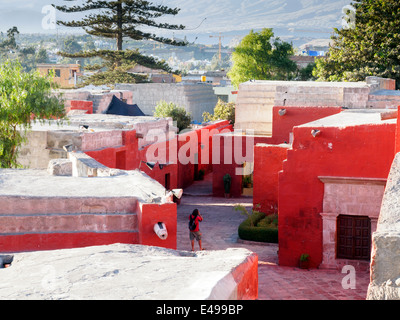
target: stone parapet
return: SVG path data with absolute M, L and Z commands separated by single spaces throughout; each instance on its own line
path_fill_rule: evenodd
M 236 104 L 236 115 L 235 128 L 242 129 L 255 129 L 257 134 L 263 134 L 268 135 L 272 133 L 272 110 L 274 106 L 297 106 L 314 107 L 318 106 L 331 107 L 341 107 L 351 109 L 382 108 L 393 108 L 400 104 L 399 96 L 394 89 L 393 80 L 374 77 L 370 77 L 367 82 L 315 82 L 293 81 L 251 81 L 240 84 Z M 383 90 L 387 93 L 384 95 L 378 92 Z

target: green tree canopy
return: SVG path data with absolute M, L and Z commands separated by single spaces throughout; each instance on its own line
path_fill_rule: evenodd
M 15 26 L 7 30 L 7 34 L 5 39 L 0 42 L 0 59 L 2 63 L 8 60 L 18 60 L 23 67 L 24 71 L 28 72 L 36 68 L 37 63 L 47 63 L 49 59 L 47 53 L 47 51 L 43 48 L 36 48 L 32 45 L 27 47 L 17 45 L 16 37 L 19 33 L 18 28 Z
M 97 74 L 90 77 L 86 80 L 86 84 L 114 84 L 122 80 L 132 83 L 145 81 L 145 77 L 126 73 L 138 63 L 145 61 L 148 63 L 146 67 L 162 69 L 166 71 L 171 71 L 165 62 L 159 62 L 153 58 L 149 58 L 143 55 L 137 50 L 123 50 L 123 41 L 127 38 L 135 40 L 151 40 L 165 44 L 178 45 L 185 45 L 186 43 L 163 37 L 158 36 L 152 32 L 143 30 L 165 29 L 174 30 L 182 30 L 185 26 L 160 22 L 159 19 L 167 15 L 172 16 L 177 15 L 180 9 L 154 4 L 148 1 L 138 0 L 116 0 L 112 1 L 94 0 L 84 0 L 82 5 L 66 6 L 60 6 L 52 5 L 58 10 L 67 13 L 72 13 L 83 12 L 88 13 L 79 21 L 68 21 L 70 22 L 59 21 L 56 23 L 69 27 L 82 28 L 90 35 L 114 39 L 116 40 L 116 51 L 108 50 L 93 50 L 86 52 L 70 53 L 62 52 L 61 55 L 70 58 L 78 58 L 99 57 L 103 59 L 105 63 L 96 65 L 91 67 L 91 71 L 107 69 L 107 72 L 101 75 Z
M 400 84 L 400 3 L 398 0 L 356 0 L 352 2 L 355 12 L 355 21 L 350 21 L 349 27 L 345 27 L 341 29 L 334 28 L 334 35 L 331 37 L 332 41 L 328 54 L 327 59 L 320 59 L 316 61 L 316 67 L 312 73 L 320 80 L 327 81 L 364 81 L 366 76 L 375 76 L 396 79 L 398 88 Z M 349 14 L 348 19 L 352 18 Z
M 40 48 L 37 53 L 36 52 L 35 59 L 36 63 L 49 63 L 49 58 L 46 49 L 42 48 Z
M 296 64 L 288 58 L 294 53 L 293 46 L 289 43 L 281 41 L 279 38 L 274 38 L 273 30 L 269 28 L 265 28 L 258 32 L 251 31 L 248 35 L 244 37 L 240 43 L 235 49 L 232 55 L 233 65 L 228 75 L 231 79 L 233 85 L 236 87 L 241 83 L 252 79 L 257 80 L 289 80 L 297 69 Z
M 18 28 L 15 26 L 7 30 L 7 39 L 1 42 L 0 45 L 0 51 L 2 52 L 6 52 L 11 50 L 15 50 L 18 48 L 15 37 L 16 34 L 19 34 Z
M 73 37 L 69 37 L 65 39 L 63 45 L 63 51 L 67 53 L 77 53 L 81 51 L 82 51 L 82 47 Z
M 154 117 L 164 118 L 171 117 L 176 123 L 177 129 L 178 127 L 179 132 L 184 129 L 188 128 L 191 123 L 192 119 L 191 115 L 187 113 L 183 107 L 180 107 L 175 104 L 171 102 L 167 103 L 167 102 L 163 100 L 158 102 L 156 108 L 154 112 Z
M 25 136 L 24 132 L 30 128 L 32 120 L 44 121 L 52 117 L 62 118 L 65 114 L 63 101 L 57 96 L 51 93 L 52 82 L 50 76 L 44 77 L 37 72 L 25 73 L 20 63 L 16 61 L 8 61 L 0 65 L 0 167 L 5 168 L 18 167 L 17 158 L 18 152 L 18 148 L 24 140 Z
M 203 118 L 205 122 L 211 121 L 222 120 L 229 120 L 232 125 L 235 121 L 235 103 L 233 102 L 228 102 L 230 103 L 225 102 L 220 99 L 218 99 L 218 101 L 214 109 L 214 114 L 212 115 L 208 112 L 204 112 L 203 114 Z

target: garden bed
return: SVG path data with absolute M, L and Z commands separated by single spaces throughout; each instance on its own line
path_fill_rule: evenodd
M 255 211 L 244 221 L 239 225 L 238 232 L 239 238 L 243 240 L 247 240 L 260 242 L 273 243 L 278 243 L 278 215 L 274 214 L 266 216 L 265 213 Z

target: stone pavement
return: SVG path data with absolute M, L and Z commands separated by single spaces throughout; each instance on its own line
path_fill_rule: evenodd
M 205 220 L 199 225 L 203 236 L 203 247 L 207 250 L 216 250 L 237 247 L 244 247 L 258 254 L 259 260 L 259 300 L 364 300 L 366 296 L 369 282 L 369 272 L 356 272 L 355 289 L 343 289 L 342 284 L 342 279 L 346 285 L 346 275 L 337 270 L 312 269 L 304 270 L 293 267 L 283 267 L 278 265 L 278 259 L 277 252 L 279 247 L 275 244 L 256 244 L 238 239 L 237 228 L 246 217 L 239 212 L 234 210 L 234 206 L 239 203 L 251 209 L 253 199 L 244 197 L 235 199 L 215 198 L 211 196 L 211 184 L 212 174 L 208 174 L 203 181 L 197 181 L 191 186 L 185 189 L 178 209 L 177 246 L 178 250 L 191 250 L 188 232 L 188 215 L 197 207 Z M 198 250 L 197 242 L 194 250 Z

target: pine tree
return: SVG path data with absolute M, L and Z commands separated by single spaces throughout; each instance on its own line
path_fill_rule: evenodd
M 355 21 L 351 21 L 350 26 L 339 29 L 335 28 L 331 46 L 328 53 L 327 59 L 318 59 L 313 74 L 321 80 L 328 81 L 365 81 L 366 76 L 378 76 L 388 78 L 396 79 L 398 88 L 400 84 L 400 2 L 397 0 L 355 0 L 352 4 L 355 11 Z
M 90 35 L 116 40 L 116 50 L 99 50 L 83 51 L 73 54 L 64 52 L 60 53 L 62 56 L 70 58 L 78 58 L 101 57 L 105 63 L 91 66 L 90 70 L 94 71 L 106 68 L 105 72 L 96 73 L 86 79 L 85 83 L 91 83 L 96 85 L 105 84 L 113 84 L 119 82 L 126 82 L 133 83 L 146 81 L 147 78 L 126 72 L 138 63 L 149 68 L 161 69 L 168 72 L 172 72 L 169 66 L 162 60 L 160 61 L 154 58 L 145 56 L 137 50 L 123 50 L 123 42 L 126 37 L 135 40 L 152 40 L 160 43 L 181 46 L 186 43 L 159 36 L 151 32 L 141 30 L 142 27 L 153 29 L 183 30 L 185 26 L 160 22 L 157 20 L 166 15 L 176 16 L 181 9 L 154 4 L 148 1 L 138 0 L 116 0 L 112 1 L 92 0 L 85 0 L 84 4 L 72 6 L 60 6 L 52 5 L 58 10 L 65 13 L 75 13 L 86 12 L 85 17 L 79 21 L 74 20 L 67 22 L 61 21 L 57 21 L 58 24 L 69 27 L 82 28 Z

